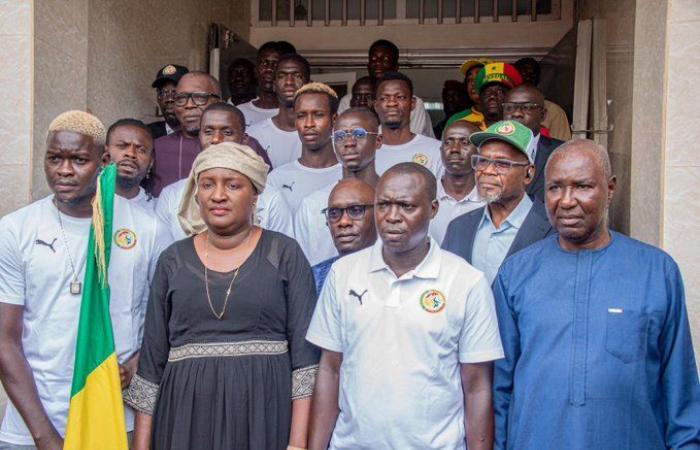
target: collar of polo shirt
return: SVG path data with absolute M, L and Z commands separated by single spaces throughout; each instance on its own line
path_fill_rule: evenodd
M 441 261 L 439 244 L 432 238 L 430 238 L 430 248 L 428 253 L 424 259 L 412 270 L 403 275 L 400 279 L 406 279 L 414 277 L 428 279 L 437 279 L 439 275 Z M 394 273 L 386 263 L 383 258 L 382 253 L 383 244 L 380 237 L 372 247 L 370 258 L 370 272 L 374 272 L 386 270 L 393 275 Z

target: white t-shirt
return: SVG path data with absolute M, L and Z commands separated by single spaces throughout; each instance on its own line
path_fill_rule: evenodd
M 294 238 L 292 214 L 286 202 L 280 192 L 267 186 L 257 199 L 255 224 L 266 229 L 280 232 L 290 237 Z M 180 240 L 186 237 L 177 216 L 182 196 L 188 179 L 183 179 L 165 187 L 162 191 L 155 210 L 157 216 L 165 225 L 175 240 Z
M 138 205 L 142 207 L 148 211 L 154 211 L 157 200 L 156 198 L 146 193 L 144 189 L 140 187 L 137 196 L 131 199 L 128 199 L 129 201 Z
M 315 265 L 337 255 L 338 251 L 335 247 L 330 231 L 326 223 L 326 217 L 322 212 L 328 205 L 328 200 L 331 192 L 339 180 L 336 180 L 330 184 L 310 194 L 303 199 L 294 217 L 294 227 L 296 239 L 306 256 L 311 266 Z
M 268 176 L 267 181 L 268 185 L 276 189 L 280 190 L 291 210 L 295 215 L 301 203 L 306 196 L 319 189 L 342 178 L 342 166 L 338 164 L 325 168 L 311 168 L 304 166 L 297 160 L 279 167 L 273 170 Z
M 270 118 L 268 118 L 251 126 L 247 131 L 248 134 L 256 139 L 265 150 L 272 164 L 273 169 L 296 160 L 301 156 L 302 144 L 297 131 L 285 131 L 280 129 L 274 124 Z
M 421 164 L 426 167 L 439 179 L 442 172 L 442 164 L 440 151 L 441 143 L 439 140 L 416 134 L 412 140 L 404 144 L 398 145 L 388 145 L 383 143 L 381 147 L 376 151 L 375 162 L 377 173 L 381 175 L 392 166 L 404 162 L 415 162 Z
M 236 106 L 243 114 L 245 118 L 246 124 L 246 129 L 254 124 L 274 116 L 278 113 L 279 109 L 277 108 L 268 109 L 264 109 L 254 105 L 252 101 L 258 100 L 258 98 L 250 101 Z
M 328 449 L 408 449 L 465 450 L 464 399 L 460 374 L 460 363 L 475 363 L 495 360 L 503 357 L 493 295 L 484 275 L 462 259 L 441 249 L 433 239 L 428 254 L 416 268 L 398 278 L 383 260 L 381 238 L 371 247 L 343 257 L 334 263 L 327 277 L 307 333 L 307 341 L 327 350 L 343 354 L 343 361 L 340 369 L 339 414 Z
M 24 306 L 22 342 L 24 353 L 33 374 L 40 400 L 53 425 L 62 436 L 65 432 L 71 389 L 81 300 L 81 296 L 71 294 L 69 289 L 73 276 L 67 250 L 74 262 L 79 282 L 84 280 L 87 247 L 91 218 L 82 219 L 61 215 L 65 237 L 64 241 L 58 218 L 58 211 L 50 195 L 0 219 L 0 302 Z M 110 313 L 113 326 L 116 353 L 120 363 L 124 362 L 140 349 L 150 281 L 160 252 L 170 244 L 169 234 L 164 232 L 162 224 L 152 215 L 119 196 L 115 196 L 113 232 L 109 277 L 111 292 Z M 31 435 L 19 413 L 12 403 L 8 402 L 0 433 L 0 440 L 17 445 L 34 445 Z M 127 430 L 133 430 L 133 411 L 126 407 Z
M 415 108 L 411 111 L 410 120 L 410 128 L 413 133 L 419 134 L 433 138 L 435 137 L 431 119 L 425 108 L 423 100 L 417 96 L 414 96 L 416 100 Z M 350 108 L 351 94 L 347 94 L 340 99 L 338 110 L 338 115 Z
M 441 245 L 446 233 L 447 228 L 451 221 L 457 217 L 479 208 L 486 204 L 478 195 L 476 187 L 462 200 L 456 200 L 447 193 L 445 191 L 442 181 L 438 179 L 437 186 L 437 199 L 439 203 L 439 208 L 437 213 L 430 223 L 430 235 Z

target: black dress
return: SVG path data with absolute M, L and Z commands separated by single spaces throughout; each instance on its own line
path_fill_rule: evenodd
M 288 442 L 291 422 L 292 400 L 310 396 L 321 351 L 304 340 L 316 301 L 314 282 L 309 265 L 296 241 L 279 233 L 264 230 L 250 257 L 241 267 L 233 286 L 223 320 L 216 319 L 207 302 L 204 280 L 204 267 L 195 250 L 192 238 L 176 242 L 161 255 L 155 274 L 145 321 L 144 338 L 138 370 L 125 396 L 125 401 L 136 409 L 153 416 L 152 445 L 153 450 L 221 449 L 284 450 Z M 222 311 L 225 294 L 234 273 L 208 272 L 210 296 L 216 312 Z

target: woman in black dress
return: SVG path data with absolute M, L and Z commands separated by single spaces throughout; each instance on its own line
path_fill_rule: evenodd
M 138 411 L 133 449 L 176 450 L 280 450 L 305 447 L 310 400 L 320 352 L 304 339 L 316 300 L 312 271 L 296 241 L 278 233 L 253 226 L 256 197 L 264 188 L 268 166 L 249 147 L 231 143 L 212 145 L 195 159 L 180 208 L 179 219 L 189 238 L 176 242 L 161 255 L 155 274 L 145 321 L 144 338 L 138 370 L 124 400 Z

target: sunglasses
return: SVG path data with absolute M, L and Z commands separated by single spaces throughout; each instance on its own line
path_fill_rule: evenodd
M 351 130 L 340 130 L 334 131 L 333 136 L 334 142 L 339 144 L 342 143 L 351 136 L 356 140 L 364 139 L 369 135 L 377 135 L 380 133 L 370 132 L 362 128 L 356 128 Z

